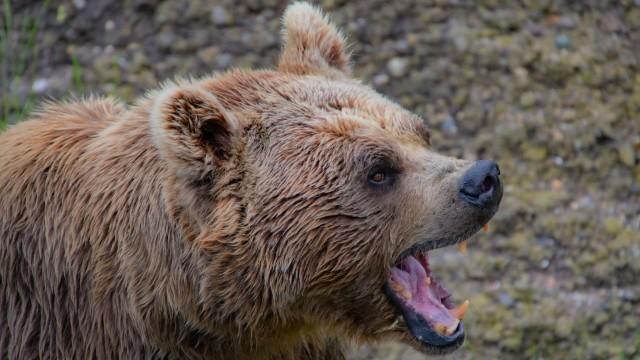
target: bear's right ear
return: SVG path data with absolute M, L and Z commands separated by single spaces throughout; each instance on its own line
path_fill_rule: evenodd
M 179 176 L 188 178 L 193 181 L 202 181 L 233 155 L 236 148 L 234 145 L 241 130 L 240 122 L 230 113 L 226 111 L 216 97 L 210 92 L 203 88 L 192 85 L 182 86 L 177 85 L 164 90 L 156 98 L 150 117 L 150 127 L 153 140 L 161 155 L 169 163 Z
M 288 6 L 283 17 L 283 37 L 284 43 L 278 67 L 280 71 L 299 74 L 308 74 L 321 73 L 327 75 L 333 74 L 340 75 L 351 74 L 350 58 L 345 39 L 338 29 L 334 26 L 320 10 L 305 2 L 297 2 Z

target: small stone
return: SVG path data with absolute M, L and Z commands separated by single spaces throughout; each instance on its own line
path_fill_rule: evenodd
M 387 64 L 387 67 L 391 76 L 399 78 L 404 76 L 407 72 L 409 63 L 408 59 L 399 57 L 391 58 Z
M 441 125 L 440 127 L 443 132 L 448 135 L 452 136 L 457 134 L 458 132 L 458 128 L 454 118 L 450 115 L 447 115 L 446 119 L 445 120 Z
M 210 64 L 215 60 L 219 53 L 219 48 L 215 46 L 211 46 L 200 50 L 198 52 L 198 58 L 204 62 L 206 64 Z
M 529 82 L 529 72 L 523 67 L 518 67 L 514 70 L 514 74 L 518 85 L 523 86 L 528 84 Z
M 154 18 L 155 22 L 162 24 L 168 24 L 177 21 L 180 17 L 184 16 L 183 4 L 179 2 L 169 1 L 159 2 L 156 8 Z
M 554 164 L 558 166 L 562 166 L 564 163 L 564 159 L 562 157 L 558 156 L 554 156 L 553 159 Z
M 111 31 L 115 28 L 115 24 L 113 20 L 107 20 L 104 25 L 105 31 Z
M 233 61 L 233 56 L 227 53 L 223 53 L 218 56 L 216 60 L 216 64 L 219 69 L 225 69 L 230 67 Z
M 34 81 L 32 85 L 32 90 L 34 93 L 41 94 L 45 92 L 48 87 L 48 80 L 43 78 L 39 78 Z
M 132 63 L 132 69 L 135 71 L 139 71 L 149 66 L 150 62 L 146 55 L 145 54 L 142 50 L 139 50 L 134 53 L 131 63 Z
M 618 148 L 618 151 L 620 159 L 624 164 L 632 168 L 635 164 L 635 155 L 633 147 L 629 144 L 624 144 Z
M 410 48 L 410 46 L 407 40 L 399 40 L 401 41 L 397 41 L 394 45 L 395 49 L 398 54 L 406 54 L 409 52 Z
M 576 20 L 573 18 L 569 16 L 560 16 L 557 20 L 555 24 L 555 26 L 559 29 L 569 30 L 575 28 L 576 24 Z
M 390 80 L 388 75 L 383 73 L 383 74 L 376 75 L 373 79 L 373 81 L 374 85 L 378 86 L 382 86 L 387 84 L 389 81 Z
M 622 299 L 626 301 L 636 301 L 640 300 L 640 292 L 636 289 L 619 289 L 618 292 L 618 296 Z
M 163 31 L 155 37 L 156 43 L 159 48 L 165 50 L 170 49 L 173 43 L 177 40 L 176 37 L 173 32 L 169 31 Z
M 76 8 L 80 10 L 84 8 L 86 4 L 86 0 L 73 0 L 73 3 Z
M 140 84 L 142 84 L 142 86 L 148 87 L 152 86 L 157 83 L 157 79 L 156 79 L 154 74 L 150 71 L 145 69 L 139 72 L 134 76 L 136 77 L 132 77 L 131 83 Z
M 322 3 L 322 8 L 328 10 L 332 10 L 336 8 L 336 0 L 324 0 Z
M 525 24 L 525 29 L 530 32 L 533 36 L 535 36 L 539 37 L 545 35 L 547 31 L 545 27 L 540 25 L 533 22 L 529 22 Z
M 57 7 L 56 14 L 56 20 L 58 23 L 62 23 L 66 20 L 67 16 L 67 11 L 65 6 L 64 5 L 60 5 Z
M 535 93 L 531 92 L 526 92 L 520 96 L 520 105 L 524 108 L 529 108 L 533 107 L 536 103 L 537 101 L 537 97 Z
M 225 26 L 233 24 L 234 20 L 233 15 L 228 12 L 223 6 L 215 6 L 211 12 L 211 19 L 214 24 L 220 26 Z
M 551 189 L 554 191 L 561 191 L 564 189 L 564 185 L 562 181 L 558 179 L 555 179 L 551 181 Z
M 506 292 L 501 292 L 499 293 L 498 294 L 498 301 L 503 305 L 506 307 L 512 307 L 515 303 L 515 302 L 511 295 L 510 295 Z
M 465 36 L 459 35 L 453 37 L 453 43 L 458 51 L 460 52 L 464 52 L 467 48 L 468 46 L 468 42 Z
M 559 35 L 555 38 L 555 44 L 558 49 L 568 49 L 572 47 L 572 42 L 571 38 L 567 35 L 563 34 Z
M 408 33 L 406 40 L 408 45 L 413 46 L 415 46 L 418 42 L 418 36 L 414 33 L 410 33 L 409 35 Z
M 184 52 L 192 50 L 192 46 L 191 42 L 186 39 L 178 39 L 172 44 L 171 49 L 174 51 L 180 52 Z

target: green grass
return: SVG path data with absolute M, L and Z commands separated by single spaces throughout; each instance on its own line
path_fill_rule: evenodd
M 78 60 L 76 55 L 75 54 L 71 54 L 72 74 L 72 80 L 76 91 L 81 92 L 82 92 L 84 87 L 83 85 L 81 71 L 81 67 Z
M 33 14 L 21 14 L 21 16 L 14 16 L 10 0 L 2 0 L 2 12 L 0 19 L 0 132 L 8 125 L 24 118 L 32 108 L 35 101 L 35 95 L 30 91 L 22 98 L 13 88 L 20 85 L 34 70 L 33 66 L 39 50 L 37 42 L 37 37 L 40 25 L 48 7 L 48 0 L 43 1 L 39 9 Z

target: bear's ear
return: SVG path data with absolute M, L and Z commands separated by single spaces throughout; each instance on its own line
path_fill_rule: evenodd
M 216 97 L 210 92 L 205 89 L 192 85 L 170 87 L 159 94 L 154 103 L 150 118 L 150 123 L 152 138 L 162 157 L 167 160 L 179 176 L 186 177 L 194 181 L 202 181 L 234 154 L 237 138 L 241 131 L 241 124 L 232 114 L 226 111 Z
M 283 17 L 283 40 L 284 44 L 279 64 L 279 70 L 299 74 L 311 74 L 316 73 L 333 74 L 337 73 L 350 74 L 350 57 L 346 49 L 345 39 L 335 26 L 329 22 L 322 12 L 311 5 L 303 2 L 298 2 L 289 6 L 286 10 Z

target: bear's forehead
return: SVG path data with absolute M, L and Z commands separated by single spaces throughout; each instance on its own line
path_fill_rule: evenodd
M 326 120 L 325 126 L 320 127 L 334 132 L 338 129 L 343 132 L 368 130 L 387 133 L 387 135 L 399 137 L 407 141 L 416 141 L 429 144 L 429 132 L 421 118 L 404 109 L 367 86 L 353 79 L 333 79 L 321 76 L 305 76 L 285 74 L 275 71 L 234 71 L 206 81 L 204 85 L 212 91 L 226 107 L 235 112 L 256 112 L 272 114 L 281 119 L 289 119 L 288 114 L 297 121 L 305 120 L 303 117 Z
M 322 111 L 333 113 L 337 115 L 327 117 L 329 126 L 337 122 L 340 128 L 348 128 L 368 130 L 377 130 L 409 141 L 413 138 L 429 143 L 429 134 L 422 119 L 401 107 L 370 88 L 354 81 L 339 81 L 306 77 L 290 84 L 299 99 L 313 104 Z

